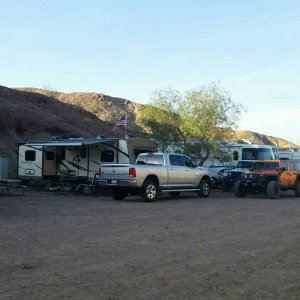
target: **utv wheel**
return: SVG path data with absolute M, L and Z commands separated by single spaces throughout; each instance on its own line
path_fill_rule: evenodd
M 267 194 L 268 198 L 272 199 L 276 199 L 279 198 L 280 194 L 280 187 L 278 182 L 276 181 L 270 181 L 267 185 Z
M 236 197 L 244 197 L 246 196 L 246 192 L 243 189 L 241 185 L 241 181 L 239 180 L 235 182 L 234 187 L 234 193 Z
M 154 181 L 150 180 L 146 180 L 143 185 L 141 191 L 141 196 L 144 201 L 150 202 L 154 202 L 156 199 L 158 193 L 158 189 L 157 185 Z
M 123 189 L 113 189 L 112 192 L 112 196 L 114 200 L 124 200 L 127 195 L 128 195 L 128 191 L 127 191 Z
M 208 179 L 202 179 L 199 185 L 199 191 L 197 192 L 199 197 L 205 197 L 203 198 L 209 197 L 210 191 L 210 183 Z
M 180 192 L 169 192 L 169 195 L 172 197 L 178 197 L 180 194 Z
M 225 192 L 230 192 L 231 188 L 230 185 L 224 182 L 222 182 L 222 190 Z
M 297 182 L 295 188 L 295 195 L 296 197 L 300 197 L 300 182 Z

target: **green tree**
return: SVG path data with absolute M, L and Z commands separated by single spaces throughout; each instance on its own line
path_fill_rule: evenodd
M 241 104 L 234 102 L 230 93 L 226 90 L 217 84 L 213 83 L 212 84 L 182 93 L 172 89 L 163 89 L 154 91 L 150 104 L 142 110 L 143 123 L 150 131 L 155 139 L 157 139 L 164 151 L 170 145 L 190 155 L 199 157 L 201 166 L 211 153 L 221 157 L 224 151 L 223 143 L 230 139 L 230 136 L 236 128 L 241 114 L 245 109 Z

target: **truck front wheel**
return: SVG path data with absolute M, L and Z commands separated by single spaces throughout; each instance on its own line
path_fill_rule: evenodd
M 241 181 L 239 180 L 235 182 L 234 187 L 234 193 L 236 197 L 244 197 L 246 196 L 246 192 L 243 189 L 241 185 Z
M 210 183 L 208 179 L 202 179 L 199 185 L 199 189 L 198 194 L 199 197 L 209 197 L 210 191 Z
M 277 181 L 270 181 L 267 185 L 267 194 L 268 198 L 275 199 L 279 198 L 280 194 L 280 187 Z
M 150 202 L 154 202 L 156 199 L 158 193 L 158 189 L 157 185 L 154 181 L 150 180 L 146 180 L 143 185 L 141 191 L 141 196 L 144 201 Z

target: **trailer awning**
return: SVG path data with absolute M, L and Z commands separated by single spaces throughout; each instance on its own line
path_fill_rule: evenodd
M 93 145 L 107 143 L 111 143 L 117 140 L 115 139 L 104 139 L 86 140 L 83 139 L 81 140 L 76 139 L 77 140 L 63 140 L 43 141 L 28 141 L 28 142 L 24 144 L 24 146 L 35 147 L 43 146 L 52 147 L 57 147 L 61 146 L 72 147 L 78 146 Z

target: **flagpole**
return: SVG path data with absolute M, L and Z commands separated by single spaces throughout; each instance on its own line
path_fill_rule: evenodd
M 124 134 L 125 136 L 124 137 L 126 140 L 126 136 L 127 122 L 127 100 L 124 101 L 125 111 L 125 119 Z
M 125 113 L 125 120 L 124 133 L 125 136 L 124 137 L 126 140 L 126 134 L 127 120 L 127 116 Z

